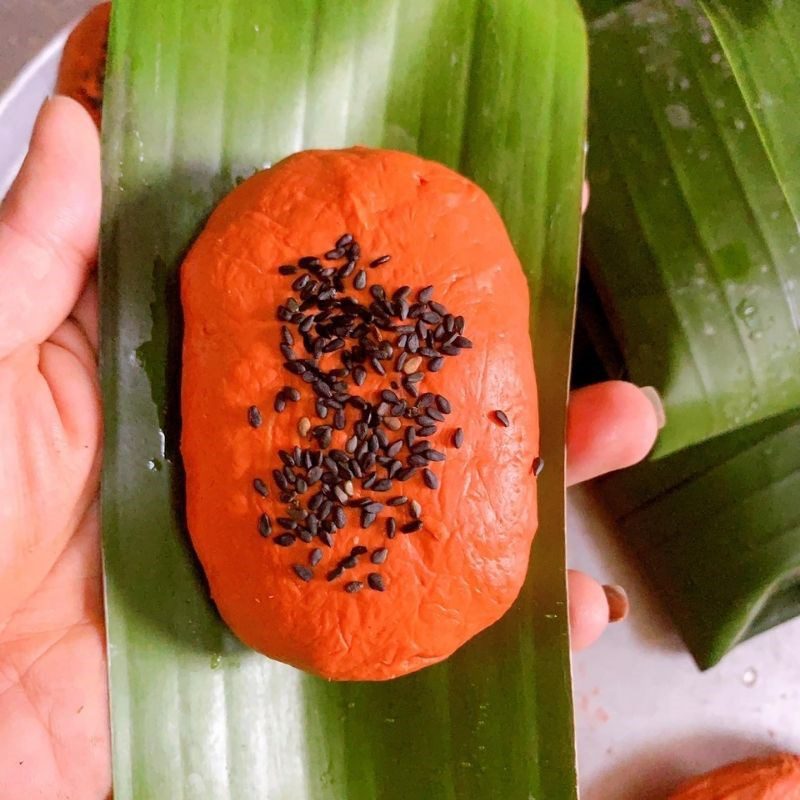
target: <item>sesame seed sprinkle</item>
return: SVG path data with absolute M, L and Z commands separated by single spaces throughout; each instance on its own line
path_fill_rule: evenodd
M 373 525 L 380 520 L 386 544 L 371 551 L 370 562 L 380 566 L 388 556 L 389 543 L 400 532 L 415 533 L 422 530 L 422 491 L 439 489 L 439 479 L 428 466 L 445 460 L 447 446 L 461 447 L 464 431 L 457 427 L 446 443 L 434 438 L 453 409 L 446 397 L 425 390 L 426 377 L 445 368 L 449 358 L 474 346 L 464 334 L 465 321 L 435 299 L 436 287 L 388 286 L 379 279 L 383 272 L 367 273 L 366 267 L 377 268 L 393 259 L 388 253 L 362 259 L 362 248 L 353 233 L 343 233 L 323 255 L 308 255 L 276 268 L 291 290 L 278 306 L 279 334 L 276 340 L 286 373 L 301 379 L 281 387 L 274 396 L 274 412 L 296 414 L 297 443 L 276 454 L 272 476 L 285 509 L 276 509 L 274 535 L 272 518 L 261 512 L 257 526 L 259 534 L 281 547 L 301 546 L 305 563 L 288 564 L 301 583 L 313 580 L 313 568 L 323 561 L 324 547 L 333 548 L 335 539 L 358 531 L 368 544 L 358 544 L 325 577 L 331 582 L 356 565 L 375 535 Z M 362 580 L 352 580 L 343 587 L 351 594 L 366 586 L 381 593 L 386 588 L 383 577 L 375 571 Z M 247 423 L 255 429 L 264 423 L 261 410 L 254 404 L 247 411 Z M 252 487 L 264 498 L 269 494 L 266 484 L 258 477 Z

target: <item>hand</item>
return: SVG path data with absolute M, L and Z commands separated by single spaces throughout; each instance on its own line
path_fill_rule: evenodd
M 0 211 L 0 563 L 0 788 L 1 800 L 39 797 L 93 800 L 107 797 L 110 791 L 109 729 L 97 505 L 101 433 L 101 411 L 97 373 L 97 294 L 92 272 L 96 257 L 100 209 L 99 145 L 96 130 L 86 112 L 71 100 L 56 97 L 42 109 L 23 170 Z M 569 477 L 572 483 L 636 462 L 650 449 L 657 433 L 656 413 L 645 395 L 632 385 L 616 382 L 575 391 L 570 408 L 568 438 Z M 610 617 L 606 596 L 599 584 L 577 573 L 570 574 L 572 641 L 581 647 L 598 636 Z

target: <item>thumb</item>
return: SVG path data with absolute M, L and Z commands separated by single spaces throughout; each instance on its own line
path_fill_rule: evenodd
M 0 361 L 21 346 L 43 343 L 68 316 L 79 296 L 96 258 L 101 203 L 100 160 L 98 135 L 90 117 L 76 102 L 64 97 L 55 97 L 45 103 L 38 117 L 27 156 L 18 177 L 0 208 Z

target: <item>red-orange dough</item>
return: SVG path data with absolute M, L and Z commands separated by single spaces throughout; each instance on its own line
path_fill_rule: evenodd
M 800 756 L 788 754 L 780 754 L 770 757 L 750 760 L 732 764 L 690 781 L 671 796 L 670 800 L 800 800 Z
M 107 45 L 111 3 L 102 3 L 94 8 L 80 21 L 67 40 L 59 67 L 56 90 L 58 94 L 69 96 L 81 103 L 92 116 L 97 126 L 100 126 L 102 109 L 103 91 L 107 54 Z
M 182 406 L 189 530 L 222 616 L 244 642 L 271 657 L 332 679 L 384 680 L 439 662 L 506 612 L 524 582 L 537 517 L 536 482 L 531 466 L 538 453 L 538 410 L 529 328 L 529 299 L 527 282 L 499 215 L 481 188 L 445 167 L 404 153 L 357 148 L 299 153 L 246 181 L 218 206 L 182 266 L 182 296 L 185 319 Z M 474 346 L 446 359 L 440 372 L 427 371 L 430 356 L 421 358 L 419 392 L 445 395 L 452 409 L 431 438 L 431 447 L 446 454 L 446 460 L 428 464 L 440 488 L 426 486 L 421 472 L 383 492 L 362 490 L 362 479 L 353 479 L 354 498 L 407 496 L 422 505 L 423 529 L 389 539 L 385 525 L 390 515 L 402 526 L 412 521 L 411 504 L 381 509 L 374 524 L 362 529 L 358 509 L 347 508 L 347 525 L 333 536 L 332 550 L 318 540 L 278 546 L 279 518 L 288 516 L 272 471 L 283 467 L 277 451 L 319 447 L 297 429 L 304 416 L 315 425 L 332 424 L 333 412 L 323 421 L 316 416 L 312 387 L 285 369 L 277 309 L 293 295 L 292 283 L 306 271 L 284 276 L 277 269 L 307 256 L 322 257 L 346 231 L 361 245 L 361 264 L 346 281 L 346 293 L 368 306 L 371 294 L 352 288 L 362 266 L 370 286 L 381 284 L 390 298 L 400 287 L 410 286 L 412 307 L 420 290 L 432 284 L 432 301 L 465 318 L 464 334 Z M 367 363 L 368 378 L 359 388 L 349 376 L 347 391 L 378 406 L 381 392 L 398 380 L 397 395 L 416 402 L 399 384 L 406 374 L 395 371 L 400 333 L 373 331 L 373 338 L 395 343 L 383 378 Z M 344 448 L 361 413 L 348 404 L 346 431 L 333 431 L 332 448 Z M 368 549 L 341 577 L 328 581 L 326 574 L 360 545 Z M 277 394 L 285 385 L 298 389 L 303 396 L 279 414 L 272 409 Z M 322 356 L 325 371 L 341 366 L 341 350 Z M 257 530 L 261 513 L 269 515 L 273 529 L 265 538 Z M 296 326 L 290 324 L 297 356 L 308 357 Z M 409 419 L 398 432 L 380 426 L 390 445 L 402 437 Z M 377 567 L 372 561 L 375 550 L 386 547 L 389 558 Z M 261 427 L 249 425 L 251 405 L 261 410 Z M 266 499 L 252 485 L 258 477 L 270 488 Z M 392 260 L 374 269 L 367 263 L 388 253 Z M 385 592 L 370 586 L 369 575 L 378 573 Z M 319 546 L 323 561 L 311 567 L 311 551 Z M 451 446 L 458 427 L 463 428 L 463 447 Z M 322 487 L 319 483 L 303 495 L 303 504 Z M 308 581 L 299 578 L 295 568 L 314 573 Z M 431 331 L 437 328 L 435 312 L 428 312 Z M 396 456 L 405 462 L 411 453 L 406 449 Z M 508 415 L 505 428 L 495 411 Z

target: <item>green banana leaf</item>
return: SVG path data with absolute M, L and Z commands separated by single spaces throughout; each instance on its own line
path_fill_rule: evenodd
M 617 520 L 622 537 L 643 568 L 664 607 L 673 618 L 701 670 L 717 664 L 734 646 L 800 613 L 800 509 L 796 500 L 800 486 L 800 412 L 794 411 L 648 463 L 599 482 L 598 490 Z
M 796 192 L 797 172 L 791 159 L 796 119 L 790 112 L 800 81 L 792 43 L 800 30 L 797 4 L 708 1 L 709 15 L 694 1 L 645 0 L 625 5 L 594 20 L 590 27 L 593 58 L 589 170 L 594 200 L 586 222 L 587 264 L 591 285 L 583 290 L 580 325 L 585 339 L 611 375 L 657 386 L 666 400 L 668 423 L 652 462 L 602 481 L 598 487 L 701 667 L 712 666 L 737 643 L 800 612 L 800 514 L 792 500 L 800 474 L 797 456 L 800 385 L 799 244 Z
M 598 19 L 592 25 L 593 82 L 590 127 L 590 178 L 594 195 L 585 226 L 589 269 L 630 375 L 637 383 L 656 386 L 664 397 L 670 424 L 661 435 L 658 454 L 665 454 L 786 411 L 800 404 L 800 359 L 798 259 L 798 224 L 768 149 L 708 18 L 696 3 L 641 0 Z
M 101 257 L 102 377 L 107 419 L 102 503 L 116 800 L 239 799 L 302 800 L 525 798 L 568 800 L 576 797 L 564 563 L 564 427 L 577 265 L 587 77 L 585 29 L 573 0 L 268 0 L 114 0 L 104 122 L 104 216 Z M 548 465 L 540 483 L 540 523 L 527 584 L 511 613 L 443 664 L 386 684 L 330 684 L 264 658 L 240 645 L 216 616 L 184 532 L 177 415 L 181 326 L 176 274 L 183 254 L 215 203 L 242 178 L 296 150 L 355 143 L 410 150 L 457 168 L 488 190 L 502 214 L 530 278 L 533 334 L 541 379 L 542 453 Z

